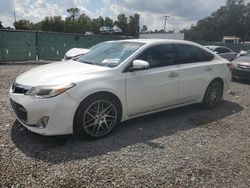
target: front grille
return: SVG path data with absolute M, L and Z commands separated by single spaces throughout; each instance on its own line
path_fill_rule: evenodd
M 12 89 L 13 94 L 14 93 L 21 94 L 25 94 L 31 87 L 21 85 L 14 83 L 13 82 Z
M 18 118 L 19 119 L 24 122 L 27 122 L 27 112 L 25 108 L 21 105 L 17 103 L 12 100 L 10 100 L 12 108 L 13 108 L 14 112 Z

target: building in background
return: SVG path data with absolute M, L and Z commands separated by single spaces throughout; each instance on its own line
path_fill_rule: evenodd
M 241 38 L 234 36 L 224 36 L 222 42 L 223 43 L 228 43 L 239 44 L 241 40 Z

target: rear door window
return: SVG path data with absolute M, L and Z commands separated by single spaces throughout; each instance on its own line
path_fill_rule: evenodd
M 214 55 L 198 47 L 190 45 L 182 44 L 175 44 L 176 53 L 176 57 L 175 60 L 177 64 L 185 64 L 190 63 L 203 62 L 210 61 L 214 59 Z
M 230 53 L 231 51 L 231 50 L 227 48 L 219 47 L 220 48 L 216 48 L 215 51 L 219 53 Z

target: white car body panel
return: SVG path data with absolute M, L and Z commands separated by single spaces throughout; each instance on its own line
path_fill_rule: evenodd
M 74 109 L 79 103 L 66 93 L 62 93 L 64 94 L 59 95 L 55 98 L 52 98 L 44 100 L 38 100 L 34 97 L 30 96 L 24 96 L 20 94 L 11 94 L 11 100 L 16 101 L 24 106 L 27 111 L 28 117 L 28 121 L 24 123 L 16 116 L 20 123 L 28 129 L 33 132 L 44 135 L 54 135 L 73 134 L 73 129 L 72 124 L 75 111 L 71 110 Z M 47 126 L 43 129 L 39 129 L 31 126 L 26 125 L 35 125 L 42 116 L 50 116 L 49 123 L 48 121 L 49 126 Z
M 168 77 L 171 72 L 179 73 L 177 66 L 171 66 L 166 69 L 165 67 L 161 68 L 149 69 L 141 71 L 134 72 L 130 72 L 126 73 L 126 88 L 127 106 L 128 116 L 132 116 L 150 111 L 159 109 L 168 106 L 175 106 L 179 88 L 179 77 L 173 78 Z
M 22 74 L 17 77 L 16 82 L 23 85 L 33 86 L 54 85 L 58 84 L 62 84 L 66 82 L 76 82 L 83 77 L 88 80 L 88 76 L 93 77 L 101 71 L 110 70 L 110 69 L 106 67 L 96 66 L 91 65 L 77 62 L 72 60 L 68 60 L 70 61 L 59 62 L 43 65 L 32 69 Z M 91 74 L 94 72 L 96 74 Z M 30 79 L 33 78 L 35 79 Z
M 38 67 L 30 70 L 16 78 L 16 83 L 32 87 L 36 86 L 51 85 L 70 83 L 75 83 L 76 87 L 71 88 L 64 93 L 54 97 L 45 99 L 37 99 L 36 97 L 10 92 L 10 99 L 22 105 L 28 112 L 28 123 L 21 122 L 25 127 L 34 132 L 45 135 L 73 134 L 73 122 L 75 113 L 79 105 L 84 99 L 92 94 L 99 92 L 109 92 L 116 96 L 120 101 L 123 109 L 121 121 L 144 115 L 190 104 L 201 102 L 207 87 L 212 80 L 216 78 L 221 78 L 224 82 L 224 92 L 228 89 L 231 78 L 231 74 L 227 66 L 228 61 L 216 55 L 212 62 L 204 62 L 155 68 L 132 72 L 126 72 L 125 69 L 133 60 L 139 54 L 147 48 L 159 44 L 179 44 L 188 44 L 193 45 L 208 51 L 207 49 L 197 44 L 189 42 L 172 40 L 142 39 L 135 39 L 126 41 L 142 42 L 146 44 L 138 50 L 118 66 L 113 68 L 91 65 L 73 61 L 58 62 Z M 50 116 L 49 122 L 45 129 L 41 129 L 28 126 L 36 123 L 43 116 Z M 173 77 L 172 73 L 177 73 Z

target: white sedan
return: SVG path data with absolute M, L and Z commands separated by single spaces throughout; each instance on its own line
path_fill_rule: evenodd
M 74 134 L 96 138 L 102 137 L 110 133 L 116 125 L 123 121 L 136 117 L 161 111 L 195 103 L 201 103 L 208 108 L 213 108 L 218 105 L 223 96 L 223 91 L 227 91 L 231 78 L 229 62 L 204 47 L 194 43 L 185 41 L 149 39 L 133 39 L 129 40 L 111 41 L 102 43 L 76 61 L 72 60 L 63 62 L 58 62 L 38 67 L 30 70 L 17 77 L 11 88 L 10 95 L 11 104 L 15 115 L 19 122 L 31 131 L 45 135 L 51 135 Z

